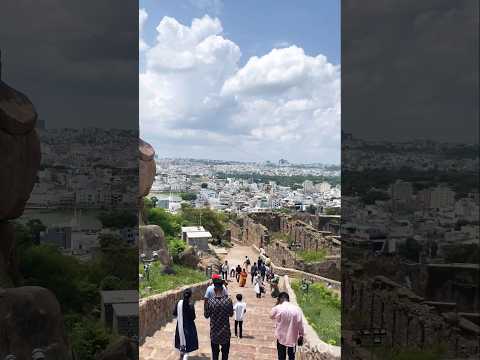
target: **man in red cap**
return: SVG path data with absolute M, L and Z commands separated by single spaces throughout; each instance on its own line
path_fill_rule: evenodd
M 228 296 L 228 291 L 222 280 L 220 275 L 218 274 L 213 274 L 211 278 L 212 280 L 212 284 L 208 287 L 204 296 L 204 299 L 208 299 L 214 296 L 215 295 L 214 288 L 214 284 L 217 283 L 222 283 L 223 285 L 223 294 L 224 296 Z

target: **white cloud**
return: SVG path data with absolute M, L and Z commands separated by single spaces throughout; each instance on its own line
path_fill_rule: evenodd
M 156 42 L 145 53 L 146 66 L 140 77 L 140 118 L 142 136 L 158 146 L 160 156 L 184 156 L 260 160 L 285 158 L 299 162 L 315 161 L 340 162 L 340 68 L 328 62 L 324 55 L 310 56 L 305 54 L 302 48 L 295 46 L 272 50 L 264 56 L 250 58 L 243 67 L 239 67 L 241 52 L 237 45 L 223 36 L 222 25 L 218 19 L 205 16 L 200 19 L 195 19 L 190 26 L 183 25 L 173 18 L 164 17 L 158 25 Z
M 146 43 L 143 38 L 143 30 L 145 23 L 146 22 L 148 18 L 148 14 L 146 10 L 142 8 L 139 11 L 139 51 L 144 51 L 148 49 L 148 45 Z

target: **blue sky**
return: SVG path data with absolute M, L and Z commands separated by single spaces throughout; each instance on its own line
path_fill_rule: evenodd
M 140 52 L 140 123 L 141 135 L 155 146 L 160 156 L 193 157 L 254 161 L 277 160 L 282 157 L 297 162 L 313 162 L 340 163 L 340 2 L 336 0 L 305 0 L 300 2 L 265 0 L 259 1 L 183 0 L 140 0 L 141 42 L 147 45 Z
M 155 27 L 165 15 L 175 18 L 183 24 L 190 24 L 193 18 L 199 18 L 208 13 L 213 17 L 217 16 L 222 22 L 225 35 L 239 45 L 242 50 L 242 65 L 250 56 L 266 54 L 275 46 L 283 42 L 300 46 L 304 49 L 306 54 L 313 55 L 320 53 L 326 55 L 329 61 L 335 64 L 340 64 L 340 0 L 304 0 L 300 1 L 274 0 L 249 0 L 216 2 L 223 5 L 215 7 L 215 1 L 203 1 L 206 6 L 194 5 L 194 2 L 201 5 L 202 1 L 188 0 L 140 0 L 140 8 L 145 8 L 149 15 L 145 28 L 145 39 L 150 40 L 154 39 L 156 35 Z

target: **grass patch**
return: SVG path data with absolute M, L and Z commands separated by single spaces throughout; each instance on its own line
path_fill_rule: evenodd
M 205 274 L 201 271 L 177 264 L 172 265 L 176 273 L 168 275 L 162 273 L 163 267 L 158 261 L 152 264 L 150 271 L 150 280 L 148 281 L 145 279 L 141 281 L 139 287 L 140 297 L 144 297 L 149 295 L 163 292 L 181 287 L 185 285 L 193 284 L 207 280 Z M 140 274 L 144 274 L 143 264 L 140 264 L 139 269 Z M 146 290 L 149 285 L 151 287 L 151 291 Z
M 317 251 L 298 251 L 297 254 L 297 258 L 301 259 L 308 263 L 313 262 L 320 262 L 324 260 L 327 254 L 325 249 L 321 249 Z
M 322 283 L 315 283 L 310 286 L 308 295 L 303 292 L 300 287 L 300 281 L 294 280 L 291 285 L 297 297 L 298 304 L 302 309 L 307 320 L 317 333 L 321 340 L 332 345 L 340 346 L 341 328 L 341 304 L 338 295 L 330 291 Z

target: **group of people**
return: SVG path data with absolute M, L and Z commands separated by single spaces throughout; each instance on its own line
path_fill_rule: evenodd
M 250 272 L 251 282 L 256 293 L 256 297 L 259 298 L 265 293 L 265 281 L 270 284 L 271 293 L 272 297 L 277 297 L 279 292 L 278 287 L 279 277 L 275 275 L 271 265 L 270 259 L 265 254 L 261 254 L 256 262 L 251 265 L 251 262 L 248 256 L 245 256 L 245 259 L 243 263 L 243 268 L 239 263 L 235 268 L 231 268 L 226 259 L 221 268 L 221 277 L 227 284 L 229 274 L 230 278 L 235 278 L 240 287 L 245 287 L 247 282 L 248 275 Z
M 212 283 L 207 289 L 204 296 L 204 317 L 210 320 L 210 336 L 212 355 L 212 360 L 218 360 L 221 352 L 223 360 L 228 360 L 231 336 L 229 317 L 234 317 L 234 335 L 243 338 L 243 323 L 247 310 L 247 306 L 241 293 L 235 295 L 236 300 L 235 305 L 229 296 L 227 279 L 225 274 L 229 272 L 228 264 L 226 260 L 221 269 L 221 275 L 217 274 L 212 275 Z M 278 360 L 294 360 L 296 347 L 303 345 L 303 316 L 299 307 L 290 303 L 288 293 L 278 291 L 278 280 L 276 284 L 277 294 L 276 293 L 277 303 L 272 309 L 271 318 L 275 320 L 275 336 L 277 341 Z M 183 294 L 183 299 L 176 304 L 173 314 L 177 319 L 177 325 L 175 335 L 175 346 L 180 352 L 180 360 L 188 359 L 188 354 L 198 349 L 198 337 L 195 325 L 196 315 L 194 305 L 191 299 L 192 295 L 191 289 L 186 289 Z M 260 264 L 254 263 L 250 270 L 257 298 L 261 297 L 263 284 L 267 274 L 266 270 L 262 276 L 261 266 L 267 267 L 260 258 Z M 236 271 L 240 265 L 235 268 L 233 275 L 240 284 L 245 286 L 247 275 L 247 269 L 251 261 L 246 257 L 244 268 L 240 267 L 240 271 Z M 279 279 L 277 275 L 272 280 Z

